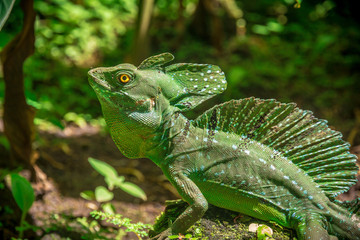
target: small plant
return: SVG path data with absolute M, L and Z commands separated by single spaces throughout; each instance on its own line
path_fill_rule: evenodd
M 20 225 L 17 229 L 19 232 L 19 238 L 22 239 L 23 237 L 23 231 L 31 227 L 30 225 L 26 223 L 25 218 L 28 211 L 32 205 L 35 199 L 34 191 L 30 183 L 23 177 L 16 173 L 12 173 L 14 174 L 10 174 L 11 182 L 11 188 L 12 194 L 17 204 L 21 210 L 22 212 L 20 223 Z
M 192 240 L 196 240 L 200 238 L 193 237 L 192 234 L 188 234 L 184 235 L 178 234 L 180 235 L 172 235 L 167 238 L 172 239 L 186 240 L 184 239 Z
M 138 237 L 140 239 L 148 235 L 146 230 L 151 228 L 151 224 L 145 224 L 140 222 L 136 223 L 131 223 L 131 219 L 122 217 L 120 214 L 115 214 L 115 208 L 110 202 L 114 197 L 112 190 L 117 187 L 131 195 L 145 200 L 147 199 L 146 195 L 143 190 L 133 183 L 126 182 L 124 176 L 119 176 L 116 170 L 108 164 L 102 161 L 90 157 L 88 160 L 90 164 L 97 172 L 103 176 L 108 186 L 107 187 L 101 186 L 96 187 L 94 191 L 88 190 L 80 193 L 81 197 L 88 200 L 95 200 L 101 203 L 101 207 L 104 212 L 94 211 L 90 215 L 96 219 L 105 220 L 108 222 L 120 227 L 124 227 L 125 231 L 121 228 L 118 232 L 116 239 L 121 239 L 125 232 L 134 232 Z M 100 226 L 95 224 L 95 221 L 88 223 L 87 218 L 78 219 L 78 221 L 84 228 L 91 232 L 88 234 L 98 234 L 96 228 Z
M 136 234 L 139 239 L 142 239 L 142 237 L 148 236 L 148 230 L 152 227 L 151 224 L 145 224 L 140 222 L 136 223 L 131 223 L 131 219 L 127 218 L 124 218 L 122 215 L 118 214 L 114 214 L 101 212 L 97 211 L 94 211 L 89 214 L 96 219 L 105 220 L 106 222 L 111 223 L 120 227 L 125 227 L 125 231 L 128 232 L 132 232 Z
M 143 190 L 136 185 L 130 182 L 126 182 L 124 176 L 119 176 L 117 172 L 113 167 L 106 163 L 102 161 L 93 158 L 89 158 L 88 160 L 91 166 L 100 174 L 104 177 L 107 184 L 108 188 L 101 186 L 96 187 L 95 191 L 90 190 L 81 192 L 80 195 L 83 198 L 89 200 L 95 200 L 98 202 L 102 203 L 101 206 L 104 211 L 108 213 L 115 213 L 115 209 L 110 202 L 114 197 L 112 190 L 116 187 L 121 189 L 131 195 L 135 197 L 141 198 L 143 200 L 147 199 L 146 195 Z

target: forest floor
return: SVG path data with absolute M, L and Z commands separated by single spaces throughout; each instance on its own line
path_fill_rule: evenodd
M 93 170 L 87 159 L 91 157 L 104 161 L 114 167 L 126 180 L 136 184 L 144 190 L 147 196 L 147 201 L 136 198 L 120 190 L 114 190 L 115 197 L 112 203 L 116 207 L 116 212 L 132 220 L 132 222 L 154 223 L 155 219 L 165 208 L 165 200 L 180 198 L 176 191 L 170 184 L 156 165 L 148 159 L 127 159 L 118 151 L 109 134 L 101 132 L 99 128 L 89 125 L 82 127 L 71 125 L 62 130 L 44 131 L 40 130 L 35 143 L 38 155 L 38 159 L 36 163 L 37 181 L 32 184 L 36 195 L 36 200 L 29 212 L 29 220 L 34 225 L 50 231 L 45 234 L 43 230 L 38 230 L 37 234 L 42 236 L 41 239 L 64 239 L 68 237 L 72 239 L 80 239 L 81 233 L 68 228 L 75 218 L 88 217 L 90 212 L 99 208 L 99 203 L 81 198 L 80 193 L 86 190 L 94 191 L 97 186 L 107 186 L 103 177 Z M 349 193 L 342 196 L 342 200 L 354 199 L 357 194 L 356 189 L 360 189 L 359 183 Z M 9 228 L 2 231 L 3 237 L 14 236 L 14 231 Z M 15 228 L 17 220 L 5 220 L 0 216 L 4 229 L 9 222 L 13 222 Z M 138 239 L 135 235 L 130 233 L 122 239 Z M 352 148 L 355 153 L 360 154 L 360 146 Z M 0 207 L 10 203 L 0 201 Z M 25 170 L 22 175 L 30 175 Z M 4 198 L 3 201 L 11 201 Z M 35 236 L 28 238 L 39 238 Z
M 118 189 L 113 190 L 115 196 L 112 202 L 118 214 L 131 219 L 133 223 L 140 222 L 153 224 L 156 218 L 165 208 L 165 200 L 181 198 L 163 175 L 161 169 L 148 159 L 128 159 L 123 156 L 116 147 L 109 134 L 100 132 L 98 128 L 88 125 L 84 127 L 68 126 L 62 131 L 40 131 L 35 142 L 38 155 L 35 168 L 37 175 L 37 181 L 32 184 L 36 195 L 36 200 L 29 211 L 30 219 L 33 225 L 47 228 L 51 227 L 61 229 L 60 225 L 80 217 L 88 217 L 91 211 L 98 209 L 99 205 L 96 201 L 89 201 L 80 197 L 81 192 L 87 190 L 94 191 L 97 186 L 107 186 L 103 177 L 92 168 L 88 161 L 89 156 L 105 162 L 114 167 L 120 176 L 124 176 L 126 181 L 132 182 L 144 190 L 147 196 L 147 201 L 136 198 Z M 52 233 L 41 239 L 59 239 L 69 234 L 72 239 L 81 238 L 78 233 L 66 231 L 49 231 Z M 133 233 L 122 239 L 138 239 Z M 28 171 L 22 171 L 23 176 L 29 175 Z M 12 235 L 10 228 L 9 231 L 7 236 Z

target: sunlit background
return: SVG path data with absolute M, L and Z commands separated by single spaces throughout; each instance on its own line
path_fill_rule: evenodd
M 109 66 L 125 62 L 137 64 L 144 58 L 150 55 L 168 51 L 174 54 L 177 62 L 216 63 L 225 71 L 229 83 L 228 90 L 216 102 L 252 96 L 263 98 L 275 98 L 285 102 L 295 102 L 302 108 L 313 110 L 318 117 L 327 119 L 347 136 L 359 122 L 360 92 L 359 65 L 359 42 L 360 36 L 359 19 L 355 17 L 355 5 L 350 1 L 303 1 L 300 8 L 295 8 L 296 2 L 292 0 L 275 1 L 263 0 L 259 1 L 211 0 L 166 0 L 148 1 L 126 0 L 50 0 L 46 1 L 36 1 L 34 6 L 37 12 L 35 54 L 27 60 L 24 67 L 26 95 L 29 103 L 38 109 L 36 117 L 38 122 L 46 121 L 58 125 L 73 112 L 88 121 L 101 115 L 100 109 L 92 89 L 88 86 L 86 73 L 90 67 Z M 10 18 L 0 34 L 0 50 L 21 28 L 22 13 L 19 7 L 15 6 Z M 4 94 L 3 80 L 0 82 L 0 102 Z

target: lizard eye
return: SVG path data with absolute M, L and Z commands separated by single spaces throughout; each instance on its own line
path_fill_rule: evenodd
M 125 83 L 129 82 L 131 78 L 130 77 L 130 76 L 126 74 L 122 74 L 118 76 L 118 80 L 123 83 Z

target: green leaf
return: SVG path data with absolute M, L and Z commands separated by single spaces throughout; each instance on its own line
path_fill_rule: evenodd
M 272 21 L 271 21 L 267 23 L 267 29 L 270 31 L 275 32 L 279 32 L 283 31 L 284 27 L 280 23 Z
M 254 26 L 253 24 L 252 31 L 255 33 L 262 35 L 267 35 L 269 34 L 269 30 L 266 26 L 262 25 L 255 24 Z
M 115 185 L 118 185 L 123 183 L 124 182 L 124 178 L 123 176 L 119 176 L 114 168 L 108 164 L 104 162 L 90 157 L 88 160 L 92 167 L 103 176 L 105 177 L 105 181 L 108 185 L 109 189 L 112 190 Z
M 81 217 L 83 218 L 76 218 L 77 222 L 81 224 L 81 225 L 87 229 L 89 228 L 89 223 L 87 222 L 87 218 L 85 217 Z
M 122 184 L 124 182 L 125 178 L 123 176 L 119 176 L 115 178 L 113 177 L 105 177 L 105 181 L 108 185 L 108 188 L 111 190 L 113 190 L 114 186 L 118 186 Z
M 115 195 L 106 188 L 102 186 L 98 186 L 95 190 L 95 197 L 96 201 L 100 202 L 104 202 L 112 200 L 114 196 Z
M 93 191 L 89 190 L 85 191 L 84 191 L 80 193 L 80 196 L 85 199 L 88 200 L 95 200 L 95 195 Z
M 11 174 L 11 186 L 12 194 L 16 202 L 19 207 L 23 212 L 27 212 L 29 210 L 33 203 L 35 199 L 34 191 L 30 183 L 23 177 L 17 174 Z
M 179 237 L 179 235 L 172 235 L 167 237 L 170 239 L 178 239 Z
M 104 204 L 103 203 L 102 208 L 105 213 L 114 214 L 115 214 L 115 208 L 112 203 L 109 202 Z
M 1 1 L 0 2 L 0 30 L 1 30 L 9 16 L 15 2 L 15 0 L 3 0 Z
M 115 179 L 119 176 L 118 175 L 116 171 L 113 167 L 108 164 L 104 162 L 90 157 L 88 160 L 92 167 L 99 173 L 103 176 L 106 177 Z
M 141 199 L 145 201 L 147 198 L 146 194 L 144 192 L 141 188 L 134 184 L 129 182 L 125 182 L 116 186 L 120 187 L 119 188 L 131 195 L 135 197 L 141 198 Z

